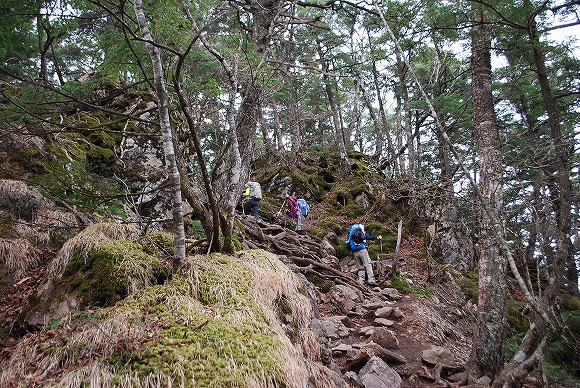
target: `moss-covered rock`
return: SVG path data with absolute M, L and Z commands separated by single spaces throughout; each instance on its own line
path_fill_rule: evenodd
M 20 342 L 12 358 L 0 364 L 0 385 L 10 381 L 31 382 L 39 365 L 52 365 L 50 377 L 45 376 L 43 383 L 68 386 L 82 386 L 98 380 L 102 386 L 144 386 L 161 385 L 211 387 L 303 387 L 306 382 L 315 387 L 332 386 L 326 370 L 318 361 L 320 351 L 308 326 L 313 313 L 312 306 L 304 293 L 302 280 L 273 255 L 263 251 L 242 251 L 234 257 L 217 254 L 191 257 L 187 265 L 165 284 L 151 286 L 132 294 L 115 306 L 91 311 L 87 314 L 71 314 L 64 318 L 68 325 L 52 325 L 53 330 L 37 333 Z M 279 319 L 284 316 L 284 325 Z
M 49 274 L 38 295 L 30 300 L 29 304 L 22 314 L 22 321 L 29 325 L 41 325 L 50 320 L 60 319 L 72 309 L 84 309 L 112 305 L 121 300 L 129 294 L 143 289 L 151 285 L 163 283 L 167 278 L 171 269 L 171 262 L 164 258 L 168 255 L 156 246 L 155 248 L 142 243 L 152 240 L 140 238 L 138 230 L 126 225 L 111 223 L 100 223 L 89 226 L 65 243 L 49 266 Z
M 128 241 L 112 241 L 88 252 L 75 252 L 64 271 L 63 276 L 58 283 L 73 293 L 87 306 L 101 306 L 113 304 L 127 296 L 129 292 L 138 290 L 148 285 L 158 283 L 166 278 L 170 269 L 169 263 L 158 257 L 145 253 L 139 243 Z
M 139 240 L 141 244 L 142 249 L 147 253 L 153 255 L 163 257 L 170 257 L 173 255 L 174 245 L 174 237 L 170 233 L 159 231 L 147 233 L 145 237 Z

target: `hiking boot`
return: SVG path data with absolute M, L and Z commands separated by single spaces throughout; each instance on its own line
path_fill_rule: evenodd
M 367 284 L 371 286 L 376 287 L 380 285 L 374 280 L 368 280 Z
M 306 235 L 306 232 L 303 230 L 300 230 L 296 231 L 299 235 Z

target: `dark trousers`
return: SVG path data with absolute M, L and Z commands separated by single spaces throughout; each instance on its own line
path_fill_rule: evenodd
M 247 214 L 252 214 L 256 219 L 260 219 L 259 212 L 260 208 L 259 206 L 259 202 L 260 200 L 253 197 L 250 197 L 244 206 L 244 213 Z

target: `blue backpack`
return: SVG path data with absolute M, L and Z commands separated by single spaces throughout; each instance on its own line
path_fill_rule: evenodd
M 359 224 L 354 224 L 350 229 L 347 243 L 347 247 L 352 251 L 358 251 L 366 248 L 365 239 L 365 234 L 363 225 Z
M 300 209 L 300 211 L 305 218 L 309 213 L 310 208 L 308 204 L 304 199 L 300 198 L 301 199 L 297 199 L 297 203 Z

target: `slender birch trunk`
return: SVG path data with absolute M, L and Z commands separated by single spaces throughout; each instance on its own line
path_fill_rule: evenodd
M 174 244 L 174 267 L 176 268 L 186 260 L 185 242 L 185 233 L 183 217 L 183 209 L 181 193 L 181 182 L 173 142 L 173 133 L 170 120 L 169 103 L 160 51 L 158 47 L 153 44 L 154 40 L 149 30 L 148 25 L 143 8 L 142 0 L 134 0 L 134 9 L 143 39 L 149 52 L 153 67 L 155 92 L 158 100 L 159 120 L 162 133 L 162 141 L 167 173 L 172 195 L 172 207 L 173 225 L 175 237 Z

